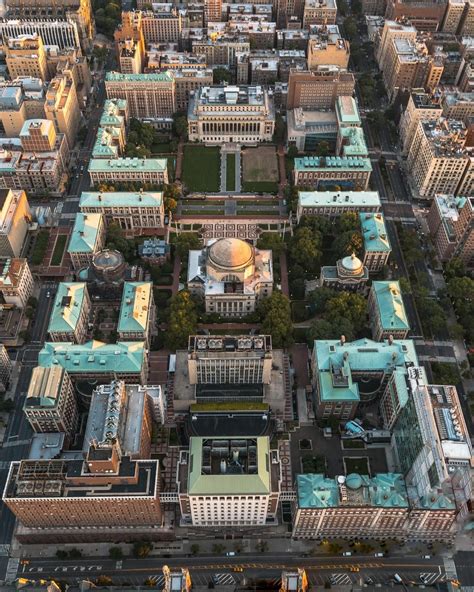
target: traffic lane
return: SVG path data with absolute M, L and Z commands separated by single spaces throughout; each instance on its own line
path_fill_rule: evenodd
M 43 286 L 40 291 L 40 296 L 39 294 L 35 318 L 35 322 L 31 334 L 31 342 L 36 342 L 43 343 L 45 339 L 47 329 L 51 312 L 53 305 L 56 291 L 54 288 L 47 286 Z
M 381 172 L 380 167 L 378 160 L 372 160 L 371 158 L 372 172 L 370 180 L 375 186 L 375 190 L 379 192 L 381 199 L 387 199 L 387 192 Z
M 388 176 L 389 181 L 393 191 L 396 201 L 409 201 L 409 198 L 398 168 L 399 164 L 394 161 L 390 161 L 386 160 L 386 168 Z

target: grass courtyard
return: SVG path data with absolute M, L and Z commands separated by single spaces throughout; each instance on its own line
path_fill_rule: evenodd
M 277 155 L 274 147 L 270 146 L 260 146 L 256 148 L 247 148 L 242 151 L 243 165 L 243 192 L 268 193 L 277 193 L 279 176 Z
M 220 188 L 220 147 L 209 147 L 188 145 L 184 147 L 183 171 L 182 180 L 190 192 L 217 192 Z
M 235 172 L 236 164 L 236 157 L 234 153 L 230 153 L 225 157 L 227 158 L 226 179 L 226 191 L 235 191 L 235 180 L 236 170 Z
M 64 252 L 68 239 L 67 235 L 62 234 L 57 237 L 50 264 L 53 266 L 57 266 L 61 264 Z

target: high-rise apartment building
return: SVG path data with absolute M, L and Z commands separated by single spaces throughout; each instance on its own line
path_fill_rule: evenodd
M 407 105 L 400 119 L 399 128 L 400 135 L 402 142 L 402 150 L 405 155 L 409 150 L 420 121 L 437 121 L 444 111 L 441 106 L 439 100 L 432 95 L 427 93 L 424 89 L 414 89 L 410 94 Z
M 439 94 L 440 104 L 442 108 L 442 115 L 448 119 L 455 119 L 463 121 L 467 128 L 469 125 L 469 118 L 474 117 L 474 94 L 470 92 L 461 92 L 456 89 L 453 90 L 449 87 L 445 89 L 441 89 Z
M 47 89 L 45 105 L 45 112 L 46 118 L 53 122 L 57 132 L 65 135 L 70 150 L 74 147 L 82 116 L 79 105 L 75 83 L 71 72 L 66 70 L 51 80 Z
M 117 48 L 119 56 L 119 60 L 120 72 L 124 74 L 140 74 L 142 71 L 143 58 L 140 52 L 140 45 L 132 39 L 127 39 L 124 41 L 117 42 Z
M 190 65 L 189 67 L 183 67 L 169 70 L 175 81 L 175 88 L 176 106 L 177 110 L 186 112 L 189 106 L 190 100 L 193 94 L 198 94 L 200 89 L 204 87 L 210 87 L 213 83 L 213 73 L 212 69 L 208 69 L 196 68 Z
M 466 135 L 466 126 L 460 121 L 441 118 L 437 121 L 420 121 L 415 134 L 407 156 L 407 166 L 416 189 L 421 197 L 433 197 L 439 193 L 445 194 L 466 195 L 472 194 L 474 190 L 473 164 L 469 152 L 465 149 Z
M 39 79 L 18 79 L 12 82 L 3 83 L 0 87 L 0 130 L 3 136 L 7 138 L 13 138 L 18 137 L 23 126 L 28 119 L 41 119 L 45 118 L 44 104 L 45 100 L 43 86 L 43 82 Z
M 249 438 L 245 437 L 228 438 L 220 437 L 209 438 L 191 437 L 189 451 L 181 452 L 178 468 L 178 492 L 182 517 L 182 524 L 199 527 L 260 527 L 276 524 L 281 480 L 278 450 L 271 450 L 268 437 Z
M 142 14 L 142 26 L 144 38 L 147 45 L 154 43 L 176 43 L 180 42 L 183 28 L 183 20 L 182 11 L 171 4 L 160 4 L 152 11 L 144 11 Z M 211 0 L 212 3 L 217 0 Z
M 389 42 L 384 55 L 383 79 L 388 96 L 393 101 L 396 97 L 398 92 L 422 87 L 431 92 L 436 89 L 441 79 L 444 68 L 443 58 L 440 54 L 429 55 L 426 44 L 409 39 L 395 37 Z
M 417 30 L 427 32 L 436 32 L 440 27 L 445 13 L 446 5 L 446 0 L 422 0 L 419 2 L 413 2 L 410 0 L 387 0 L 387 6 L 385 14 L 386 19 L 393 21 L 397 20 L 410 22 Z
M 224 142 L 236 142 L 246 144 L 256 144 L 263 141 L 271 141 L 274 131 L 275 119 L 272 98 L 267 90 L 259 86 L 230 86 L 222 86 L 202 87 L 190 100 L 188 111 L 188 134 L 190 141 L 199 141 L 207 143 L 220 144 Z
M 324 67 L 320 66 L 318 70 L 308 71 L 290 70 L 288 85 L 288 90 L 287 109 L 293 109 L 299 107 L 309 110 L 334 109 L 337 97 L 344 96 L 352 96 L 354 92 L 355 80 L 353 74 L 334 66 Z
M 172 117 L 176 110 L 175 83 L 173 76 L 168 72 L 129 75 L 115 72 L 107 72 L 105 84 L 108 99 L 123 99 L 127 101 L 130 117 L 156 119 L 154 118 Z
M 66 371 L 60 367 L 43 368 L 35 367 L 32 373 L 24 405 L 24 412 L 33 430 L 38 433 L 46 432 L 65 432 L 71 439 L 77 429 L 79 418 L 78 408 L 72 383 Z
M 57 342 L 65 342 L 82 343 L 86 340 L 91 304 L 86 282 L 62 282 L 59 283 L 48 327 L 48 332 L 52 341 Z
M 7 257 L 9 258 L 0 259 L 0 290 L 3 300 L 6 304 L 11 304 L 21 309 L 25 308 L 29 299 L 33 294 L 34 282 L 27 260 Z
M 212 22 L 218 22 L 222 20 L 222 0 L 204 0 L 204 24 L 206 25 Z
M 311 36 L 308 45 L 307 53 L 308 57 L 308 70 L 317 70 L 319 66 L 332 65 L 344 69 L 348 68 L 350 53 L 350 47 L 349 42 L 340 34 L 338 25 L 322 25 L 311 27 Z
M 400 22 L 390 20 L 386 20 L 384 24 L 383 28 L 379 34 L 379 38 L 376 39 L 376 47 L 375 56 L 381 71 L 384 71 L 389 54 L 390 48 L 394 40 L 402 39 L 416 43 L 417 31 L 414 26 Z
M 465 10 L 466 6 L 466 0 L 448 0 L 447 3 L 443 21 L 441 27 L 442 32 L 456 34 L 460 28 L 462 23 Z
M 0 391 L 5 392 L 8 386 L 10 379 L 12 368 L 12 362 L 4 345 L 5 344 L 0 344 Z
M 0 257 L 20 257 L 24 241 L 26 237 L 31 219 L 31 213 L 25 191 L 21 190 L 0 189 Z
M 313 25 L 335 25 L 336 23 L 337 7 L 336 0 L 305 0 L 303 12 L 303 28 L 309 28 Z
M 474 199 L 467 197 L 455 197 L 451 195 L 436 195 L 427 217 L 428 226 L 439 257 L 443 261 L 447 261 L 454 257 L 460 258 L 468 268 L 474 267 Z
M 5 48 L 5 57 L 9 73 L 12 80 L 19 77 L 32 77 L 39 78 L 43 81 L 49 80 L 47 65 L 46 52 L 41 38 L 37 34 L 33 35 L 25 35 L 15 38 L 10 38 Z

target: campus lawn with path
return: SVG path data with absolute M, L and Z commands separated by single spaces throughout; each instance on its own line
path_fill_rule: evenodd
M 219 191 L 220 185 L 220 147 L 210 147 L 186 145 L 184 148 L 183 173 L 182 178 L 185 184 L 190 191 L 196 191 L 215 192 Z

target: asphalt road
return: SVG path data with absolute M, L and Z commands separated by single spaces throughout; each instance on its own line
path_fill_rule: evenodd
M 231 574 L 235 580 L 240 580 L 244 577 L 277 578 L 283 569 L 304 567 L 314 582 L 323 583 L 334 574 L 337 582 L 343 583 L 356 582 L 360 579 L 372 578 L 376 582 L 385 583 L 390 581 L 395 573 L 399 573 L 406 581 L 419 581 L 420 574 L 428 574 L 431 582 L 443 580 L 444 570 L 442 559 L 434 558 L 427 560 L 420 557 L 391 557 L 375 558 L 374 555 L 346 557 L 304 557 L 290 553 L 255 555 L 244 554 L 233 557 L 206 556 L 133 559 L 126 558 L 118 562 L 114 560 L 99 557 L 60 561 L 56 559 L 32 559 L 29 564 L 20 566 L 19 575 L 34 580 L 45 578 L 52 578 L 67 581 L 89 578 L 93 579 L 100 575 L 106 575 L 112 578 L 114 583 L 127 582 L 134 584 L 142 584 L 147 577 L 161 578 L 163 565 L 167 565 L 171 568 L 188 567 L 191 572 L 191 577 L 202 583 L 209 580 L 216 574 Z M 235 566 L 243 567 L 244 572 L 236 574 L 232 571 Z M 350 572 L 351 567 L 359 568 L 359 572 Z

